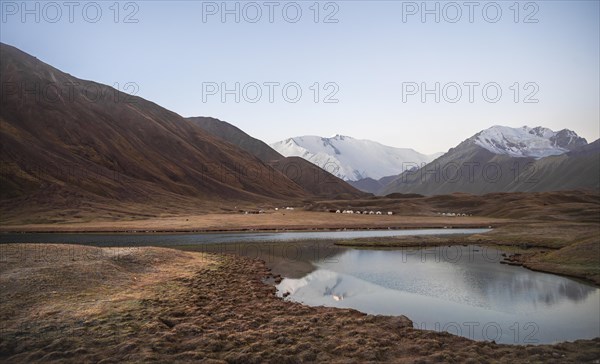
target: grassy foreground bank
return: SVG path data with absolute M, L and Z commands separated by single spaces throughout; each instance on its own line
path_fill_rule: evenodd
M 73 245 L 11 244 L 2 246 L 0 265 L 0 318 L 3 324 L 0 339 L 0 361 L 13 363 L 46 362 L 173 362 L 242 363 L 349 362 L 362 363 L 375 361 L 417 363 L 451 362 L 462 363 L 523 363 L 527 362 L 590 363 L 600 359 L 600 339 L 536 346 L 514 346 L 474 341 L 444 333 L 413 329 L 409 318 L 366 315 L 355 310 L 304 306 L 276 298 L 274 287 L 262 282 L 270 273 L 262 262 L 237 256 L 194 253 L 158 248 L 99 248 Z

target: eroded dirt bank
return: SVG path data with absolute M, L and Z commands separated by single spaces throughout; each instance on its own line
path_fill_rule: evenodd
M 7 362 L 176 362 L 186 361 L 243 363 L 262 362 L 283 363 L 292 362 L 392 362 L 523 363 L 527 362 L 584 363 L 600 359 L 600 339 L 539 346 L 513 346 L 473 341 L 448 334 L 413 329 L 408 318 L 367 315 L 353 310 L 303 306 L 274 297 L 274 288 L 261 282 L 270 273 L 262 262 L 236 256 L 193 253 L 159 248 L 100 248 L 66 245 L 3 245 L 0 267 L 0 315 L 3 325 L 0 340 L 0 360 Z

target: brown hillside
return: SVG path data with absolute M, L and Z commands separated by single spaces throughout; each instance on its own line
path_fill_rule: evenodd
M 124 203 L 157 206 L 168 205 L 187 206 L 243 201 L 257 201 L 306 198 L 309 194 L 295 183 L 257 158 L 235 146 L 216 138 L 178 115 L 142 98 L 128 95 L 105 85 L 79 79 L 60 71 L 13 47 L 3 44 L 0 48 L 2 84 L 0 123 L 1 198 L 4 212 L 32 208 L 82 208 L 92 204 L 117 205 Z
M 235 145 L 255 156 L 279 171 L 302 187 L 311 195 L 322 197 L 337 197 L 341 196 L 346 198 L 362 196 L 366 195 L 346 182 L 317 166 L 299 157 L 284 157 L 259 139 L 254 138 L 238 128 L 226 122 L 211 117 L 193 117 L 187 119 L 211 134 Z

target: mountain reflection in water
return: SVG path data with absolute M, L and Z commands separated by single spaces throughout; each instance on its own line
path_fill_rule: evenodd
M 404 314 L 413 320 L 416 326 L 428 329 L 443 328 L 448 323 L 485 327 L 487 331 L 467 330 L 452 333 L 476 339 L 515 344 L 547 343 L 600 336 L 600 323 L 598 309 L 600 305 L 600 289 L 560 276 L 532 271 L 525 268 L 499 264 L 502 252 L 492 248 L 472 246 L 455 246 L 424 249 L 379 250 L 347 250 L 324 262 L 316 262 L 316 270 L 298 279 L 284 279 L 278 286 L 279 295 L 289 292 L 289 299 L 307 304 L 354 308 L 367 313 L 395 315 Z M 488 330 L 492 323 L 495 331 Z

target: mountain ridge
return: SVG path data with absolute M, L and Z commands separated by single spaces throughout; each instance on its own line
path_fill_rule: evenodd
M 531 128 L 527 127 L 517 128 L 494 126 L 473 135 L 452 148 L 445 154 L 418 170 L 404 172 L 375 193 L 379 195 L 387 195 L 393 193 L 416 193 L 426 195 L 440 195 L 460 192 L 465 193 L 480 194 L 500 192 L 540 192 L 560 190 L 588 189 L 595 190 L 600 189 L 600 155 L 597 141 L 590 144 L 575 133 L 567 129 L 556 132 L 544 127 Z M 525 140 L 535 140 L 532 145 L 516 143 L 519 139 L 521 143 Z M 488 144 L 482 146 L 482 141 Z
M 61 208 L 75 214 L 96 209 L 130 211 L 129 206 L 137 206 L 136 214 L 150 209 L 154 211 L 207 208 L 219 208 L 228 204 L 302 200 L 313 195 L 253 155 L 208 133 L 177 114 L 143 98 L 126 94 L 109 86 L 76 78 L 51 66 L 16 48 L 2 43 L 0 49 L 2 92 L 0 99 L 0 137 L 2 141 L 0 151 L 3 215 L 50 208 L 58 214 Z M 24 92 L 19 85 L 34 85 L 34 92 Z
M 192 117 L 187 119 L 212 134 L 243 149 L 259 158 L 268 165 L 274 168 L 312 194 L 323 197 L 342 196 L 347 198 L 362 197 L 365 193 L 317 166 L 301 158 L 295 157 L 284 157 L 264 142 L 249 135 L 235 126 L 219 119 L 210 117 Z
M 563 129 L 556 132 L 548 128 L 540 126 L 532 128 L 525 126 L 517 128 L 495 125 L 487 129 L 481 131 L 470 138 L 478 145 L 496 154 L 507 155 L 515 157 L 533 157 L 537 159 L 553 155 L 558 155 L 563 154 L 574 148 L 587 144 L 586 140 L 580 137 L 574 132 L 568 129 Z
M 294 156 L 301 157 L 337 176 L 347 181 L 358 181 L 365 178 L 369 178 L 377 180 L 384 177 L 398 174 L 407 169 L 430 161 L 440 154 L 426 155 L 409 148 L 399 148 L 387 146 L 375 141 L 359 139 L 339 134 L 329 138 L 312 135 L 308 135 L 290 138 L 270 144 L 272 148 L 284 156 Z

